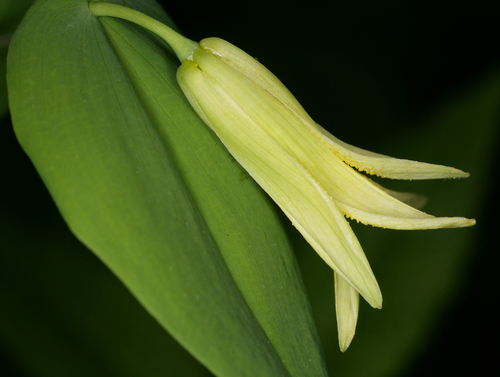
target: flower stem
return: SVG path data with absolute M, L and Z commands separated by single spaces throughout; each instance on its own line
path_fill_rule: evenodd
M 96 17 L 106 16 L 120 18 L 134 23 L 156 34 L 166 41 L 171 47 L 181 62 L 188 60 L 192 60 L 193 53 L 199 48 L 199 44 L 183 36 L 164 24 L 142 13 L 127 7 L 115 4 L 102 2 L 91 2 L 89 5 L 90 12 Z

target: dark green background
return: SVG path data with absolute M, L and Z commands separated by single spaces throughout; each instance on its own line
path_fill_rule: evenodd
M 197 40 L 211 36 L 224 38 L 255 56 L 287 85 L 316 121 L 340 138 L 364 148 L 384 152 L 405 150 L 405 145 L 387 145 L 387 141 L 399 140 L 416 131 L 421 120 L 432 114 L 442 101 L 463 93 L 500 67 L 498 24 L 500 5 L 497 1 L 407 1 L 344 1 L 322 2 L 259 1 L 248 2 L 211 1 L 199 2 L 164 1 L 164 7 L 187 37 Z M 158 328 L 94 256 L 77 243 L 69 233 L 35 171 L 15 140 L 8 116 L 3 116 L 0 128 L 0 159 L 2 166 L 2 180 L 0 200 L 2 244 L 20 251 L 1 260 L 4 283 L 0 290 L 17 289 L 15 294 L 32 297 L 30 311 L 36 306 L 39 323 L 27 323 L 18 318 L 26 337 L 50 338 L 43 328 L 44 319 L 57 317 L 63 337 L 88 339 L 89 344 L 77 344 L 70 351 L 85 353 L 81 367 L 95 365 L 86 375 L 120 375 L 120 368 L 130 367 L 151 376 L 154 372 L 141 365 L 141 359 L 134 360 L 134 348 L 116 351 L 116 359 L 102 356 L 109 346 L 103 345 L 103 350 L 92 348 L 95 334 L 77 334 L 71 323 L 65 323 L 68 296 L 92 297 L 92 292 L 107 290 L 103 303 L 90 300 L 91 307 L 80 308 L 75 300 L 71 313 L 87 312 L 85 331 L 97 330 L 102 338 L 148 350 L 150 357 L 176 366 L 170 369 L 172 375 L 204 375 L 203 367 L 197 365 L 166 336 L 158 335 Z M 469 216 L 477 217 L 476 247 L 467 260 L 467 273 L 463 275 L 458 294 L 432 326 L 433 331 L 416 356 L 409 351 L 410 366 L 405 366 L 398 376 L 428 376 L 482 374 L 495 367 L 495 348 L 488 344 L 500 336 L 494 306 L 497 296 L 498 244 L 496 240 L 499 183 L 497 173 L 499 155 L 495 152 L 481 207 Z M 2 376 L 38 376 L 20 364 L 24 353 L 33 353 L 39 356 L 39 363 L 50 362 L 42 350 L 22 349 L 24 342 L 20 339 L 16 349 L 0 342 L 0 371 Z M 327 315 L 334 321 L 332 304 L 318 303 L 314 278 L 305 276 L 318 323 Z M 435 163 L 454 164 L 461 156 L 446 154 L 450 146 L 442 144 L 442 158 Z M 358 226 L 361 242 L 365 247 L 369 237 L 383 231 Z M 94 274 L 93 279 L 75 275 L 83 265 Z M 40 271 L 68 263 L 59 273 L 45 275 Z M 66 261 L 67 249 L 79 255 L 79 266 L 70 258 Z M 116 318 L 114 303 L 123 310 L 127 310 L 127 316 Z M 52 296 L 38 292 L 40 281 L 46 282 L 43 289 L 55 292 Z M 101 329 L 102 323 L 112 323 L 115 318 L 116 328 Z M 457 181 L 445 186 L 452 192 Z M 8 313 L 2 309 L 0 318 L 5 320 Z M 130 334 L 122 334 L 121 328 L 130 328 Z M 367 307 L 362 307 L 361 315 L 368 315 Z M 290 228 L 292 239 L 298 239 L 297 234 Z M 119 365 L 125 354 L 128 363 Z M 335 376 L 335 370 L 329 364 L 331 376 Z M 467 132 L 457 127 L 456 133 Z M 36 246 L 38 253 L 29 253 Z M 332 286 L 320 289 L 332 291 Z M 23 227 L 25 232 L 14 233 Z

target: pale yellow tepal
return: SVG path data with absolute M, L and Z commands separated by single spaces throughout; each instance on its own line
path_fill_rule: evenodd
M 274 75 L 255 59 L 226 41 L 216 38 L 203 39 L 191 58 L 183 62 L 177 73 L 178 82 L 195 110 L 217 135 L 235 158 L 273 199 L 316 251 L 335 272 L 336 302 L 340 347 L 345 350 L 354 336 L 358 307 L 358 291 L 374 308 L 382 307 L 382 297 L 379 287 L 363 251 L 345 216 L 366 224 L 393 229 L 427 229 L 471 226 L 475 221 L 463 218 L 437 218 L 422 212 L 401 201 L 411 202 L 415 197 L 409 194 L 397 193 L 384 189 L 361 174 L 358 170 L 384 177 L 402 179 L 423 179 L 467 177 L 466 173 L 453 168 L 392 158 L 363 150 L 343 143 L 314 122 L 292 95 Z

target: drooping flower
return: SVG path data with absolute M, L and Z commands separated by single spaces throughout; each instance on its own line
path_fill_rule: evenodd
M 236 159 L 274 200 L 316 251 L 335 272 L 336 302 L 341 348 L 346 350 L 354 333 L 357 315 L 357 295 L 358 291 L 373 307 L 380 308 L 382 304 L 381 292 L 366 258 L 345 217 L 351 218 L 365 224 L 392 229 L 428 229 L 471 226 L 475 221 L 463 218 L 437 218 L 422 212 L 403 202 L 404 194 L 389 192 L 362 175 L 358 170 L 384 177 L 402 179 L 422 179 L 466 177 L 466 173 L 453 168 L 397 159 L 369 152 L 343 143 L 314 122 L 292 95 L 277 78 L 256 60 L 231 44 L 215 37 L 200 41 L 200 47 L 189 60 L 184 61 L 178 71 L 178 83 L 196 111 L 213 130 Z
M 414 196 L 387 190 L 372 181 L 360 172 L 396 179 L 425 179 L 465 177 L 469 175 L 454 168 L 393 158 L 363 150 L 340 141 L 314 122 L 293 96 L 277 78 L 255 59 L 226 41 L 216 38 L 207 38 L 198 43 L 186 39 L 165 26 L 141 14 L 113 4 L 107 4 L 92 12 L 97 16 L 106 15 L 124 18 L 142 25 L 162 36 L 172 47 L 182 63 L 177 73 L 178 83 L 196 112 L 215 133 L 233 156 L 278 205 L 319 255 L 334 271 L 340 348 L 345 351 L 354 335 L 358 309 L 358 293 L 372 306 L 381 309 L 382 296 L 377 282 L 363 251 L 346 218 L 351 218 L 365 224 L 392 229 L 430 229 L 450 227 L 464 227 L 474 225 L 474 220 L 457 217 L 436 218 L 420 211 L 404 202 L 411 202 Z

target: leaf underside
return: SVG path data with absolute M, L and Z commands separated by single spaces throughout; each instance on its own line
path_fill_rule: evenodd
M 8 86 L 12 117 L 17 137 L 34 164 L 69 226 L 76 236 L 106 264 L 162 326 L 217 376 L 289 376 L 326 375 L 322 353 L 307 299 L 290 245 L 268 199 L 221 145 L 187 104 L 175 81 L 176 63 L 166 47 L 153 36 L 129 23 L 107 18 L 98 21 L 90 14 L 86 0 L 37 1 L 28 13 L 13 39 L 8 58 Z M 134 1 L 127 4 L 167 23 L 169 19 L 153 1 Z

